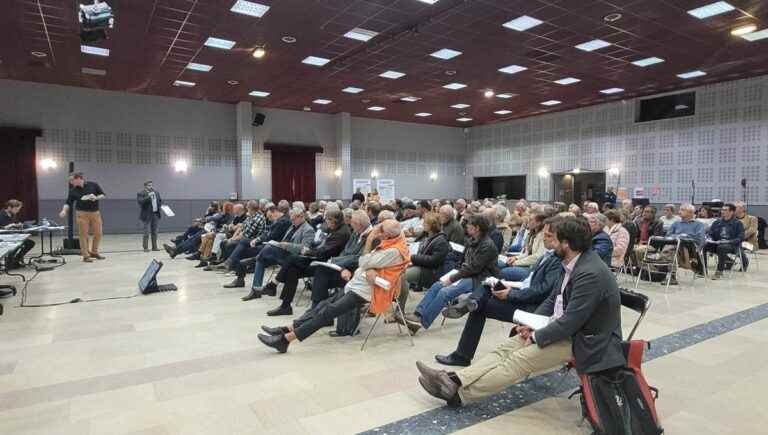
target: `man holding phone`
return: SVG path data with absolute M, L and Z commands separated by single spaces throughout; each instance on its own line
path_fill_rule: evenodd
M 100 260 L 106 259 L 97 251 L 102 237 L 102 220 L 99 208 L 99 201 L 105 198 L 104 192 L 97 183 L 90 181 L 85 181 L 84 174 L 79 172 L 69 175 L 69 193 L 65 204 L 59 214 L 60 218 L 64 219 L 73 206 L 76 212 L 75 219 L 78 230 L 81 254 L 84 262 L 92 262 L 94 258 Z M 93 242 L 89 244 L 89 230 L 93 232 Z

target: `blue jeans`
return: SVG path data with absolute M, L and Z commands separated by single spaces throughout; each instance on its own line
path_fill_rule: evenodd
M 259 253 L 259 258 L 255 265 L 252 287 L 253 288 L 261 287 L 263 284 L 263 280 L 266 268 L 280 263 L 280 258 L 285 256 L 285 251 L 271 246 L 267 246 Z
M 503 279 L 509 281 L 522 281 L 526 279 L 530 272 L 530 268 L 526 266 L 525 267 L 517 266 L 512 266 L 503 268 L 500 273 Z
M 453 299 L 462 294 L 471 292 L 473 289 L 473 280 L 470 278 L 464 278 L 446 287 L 439 281 L 435 282 L 430 288 L 418 305 L 415 311 L 420 316 L 422 325 L 427 330 L 440 313 L 445 306 Z

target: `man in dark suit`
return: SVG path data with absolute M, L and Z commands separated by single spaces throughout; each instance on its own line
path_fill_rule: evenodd
M 158 223 L 161 218 L 161 212 L 162 200 L 160 194 L 154 190 L 152 180 L 147 180 L 144 184 L 144 190 L 137 193 L 137 201 L 140 207 L 140 213 L 139 218 L 143 225 L 143 246 L 144 252 L 149 252 L 148 243 L 151 234 L 152 248 L 153 251 L 159 251 L 157 244 Z
M 567 217 L 553 226 L 556 242 L 555 253 L 561 258 L 565 272 L 562 282 L 538 308 L 534 314 L 550 317 L 549 324 L 535 331 L 524 325 L 516 326 L 517 334 L 504 342 L 494 351 L 468 367 L 454 373 L 432 369 L 417 361 L 417 367 L 421 373 L 419 382 L 428 393 L 451 404 L 460 404 L 479 399 L 501 391 L 509 386 L 525 379 L 533 373 L 558 367 L 574 356 L 578 373 L 593 373 L 626 365 L 621 343 L 620 296 L 615 278 L 609 268 L 591 248 L 591 229 L 584 218 Z

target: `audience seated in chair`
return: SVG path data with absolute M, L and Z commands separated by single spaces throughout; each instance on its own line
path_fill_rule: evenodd
M 666 204 L 662 209 L 662 214 L 659 218 L 659 220 L 663 225 L 664 230 L 665 234 L 669 231 L 670 227 L 675 223 L 680 221 L 680 216 L 675 213 L 675 208 L 674 204 Z
M 705 239 L 705 235 L 704 224 L 694 219 L 695 213 L 695 206 L 686 203 L 680 206 L 679 211 L 681 219 L 673 224 L 667 232 L 667 237 L 691 242 L 681 244 L 681 248 L 678 254 L 678 265 L 683 268 L 689 269 L 699 275 L 704 275 L 703 264 L 699 264 L 698 250 L 703 246 Z M 674 246 L 666 245 L 662 250 L 661 254 L 663 258 L 670 260 L 674 250 Z M 674 274 L 671 279 L 676 282 L 676 277 Z
M 664 236 L 665 232 L 662 223 L 656 217 L 656 208 L 651 206 L 647 206 L 642 210 L 642 214 L 639 219 L 635 219 L 635 223 L 638 227 L 638 231 L 634 248 L 636 259 L 642 259 L 648 247 L 648 242 L 651 237 L 655 237 Z
M 628 247 L 630 242 L 630 235 L 626 228 L 622 225 L 624 219 L 623 214 L 619 211 L 614 209 L 610 209 L 605 212 L 605 216 L 607 220 L 606 230 L 611 240 L 613 246 L 610 265 L 613 270 L 618 270 L 624 265 Z
M 488 236 L 493 242 L 497 249 L 497 252 L 503 252 L 503 247 L 504 243 L 503 236 L 501 232 L 496 225 L 498 218 L 497 210 L 492 206 L 485 208 L 482 213 L 484 217 L 485 216 L 489 223 L 489 229 Z
M 758 230 L 758 219 L 754 216 L 747 214 L 747 209 L 746 204 L 742 201 L 738 201 L 734 204 L 736 208 L 735 213 L 735 217 L 741 222 L 744 229 L 744 241 L 753 246 L 756 251 L 759 246 L 757 234 Z M 742 263 L 744 266 L 744 270 L 746 270 L 749 263 L 748 256 L 744 253 L 742 255 Z
M 201 235 L 205 232 L 203 226 L 203 219 L 198 218 L 193 220 L 191 226 L 182 234 L 172 240 L 173 245 L 164 242 L 163 247 L 172 259 L 182 253 L 186 253 L 193 252 L 196 247 L 199 246 Z
M 388 309 L 399 288 L 400 276 L 410 260 L 410 254 L 398 222 L 389 218 L 371 230 L 365 243 L 364 254 L 358 259 L 358 268 L 345 286 L 345 294 L 333 303 L 317 305 L 310 314 L 301 317 L 302 322 L 294 322 L 291 326 L 277 327 L 261 326 L 268 335 L 259 334 L 258 338 L 264 344 L 282 353 L 286 352 L 290 344 L 296 340 L 303 341 L 320 329 L 332 323 L 335 318 L 352 310 L 360 310 L 366 303 L 370 303 L 370 311 L 376 314 Z M 389 282 L 390 291 L 379 287 L 375 281 L 378 276 Z
M 506 340 L 492 352 L 469 366 L 455 372 L 432 369 L 418 361 L 417 368 L 420 372 L 419 383 L 431 395 L 454 405 L 465 404 L 498 392 L 525 379 L 536 372 L 560 367 L 574 357 L 577 373 L 594 373 L 626 365 L 621 340 L 620 297 L 615 278 L 605 263 L 591 248 L 591 231 L 585 219 L 567 218 L 554 227 L 556 253 L 562 260 L 565 271 L 562 285 L 555 288 L 546 300 L 536 309 L 536 314 L 552 317 L 547 326 L 535 331 L 525 326 L 515 327 L 516 335 Z
M 716 220 L 712 225 L 708 231 L 709 240 L 713 241 L 705 244 L 705 253 L 713 253 L 717 255 L 718 259 L 716 272 L 712 279 L 718 279 L 722 277 L 723 271 L 732 267 L 732 260 L 728 258 L 728 254 L 736 254 L 739 250 L 745 234 L 743 225 L 735 216 L 735 205 L 730 203 L 723 205 L 721 211 L 721 218 Z M 705 268 L 707 263 L 707 258 L 705 254 L 704 258 Z M 743 264 L 744 270 L 747 268 Z
M 213 251 L 215 243 L 218 247 L 225 240 L 234 238 L 239 240 L 243 222 L 247 219 L 246 209 L 244 205 L 239 203 L 234 205 L 232 209 L 233 217 L 231 223 L 223 225 L 219 230 L 207 233 L 202 236 L 200 246 L 198 252 L 186 258 L 190 260 L 201 260 L 196 267 L 205 267 Z
M 604 214 L 598 213 L 587 214 L 586 217 L 592 232 L 592 248 L 605 263 L 610 267 L 611 265 L 613 250 L 613 244 L 611 238 L 604 230 L 607 220 Z
M 447 318 L 458 318 L 469 312 L 469 317 L 465 325 L 456 350 L 447 355 L 438 355 L 434 358 L 440 363 L 445 365 L 468 366 L 474 357 L 487 318 L 508 322 L 512 322 L 514 313 L 517 309 L 532 312 L 555 290 L 560 288 L 563 272 L 561 260 L 553 251 L 556 247 L 553 227 L 566 218 L 556 216 L 545 219 L 543 234 L 547 252 L 536 262 L 527 278 L 521 282 L 490 280 L 492 284 L 499 281 L 504 287 L 495 291 L 494 286 L 485 283 L 475 289 L 471 295 L 462 295 L 457 303 L 446 308 L 443 313 Z
M 475 215 L 470 218 L 466 228 L 469 238 L 464 253 L 464 259 L 461 265 L 456 271 L 445 275 L 431 286 L 422 299 L 413 313 L 406 315 L 406 324 L 414 333 L 421 327 L 428 329 L 446 304 L 462 293 L 468 293 L 481 284 L 484 279 L 497 273 L 498 252 L 495 245 L 488 236 L 489 223 L 484 216 Z
M 19 214 L 23 206 L 21 201 L 14 199 L 10 199 L 5 204 L 4 208 L 0 213 L 0 229 L 9 230 L 19 230 L 23 228 L 23 223 L 19 222 Z M 6 255 L 6 269 L 14 269 L 24 266 L 24 256 L 34 248 L 35 242 L 30 238 L 26 238 L 18 248 Z
M 428 288 L 439 279 L 443 264 L 451 249 L 446 234 L 441 232 L 440 219 L 436 213 L 427 213 L 424 217 L 424 230 L 421 237 L 417 240 L 419 244 L 417 253 L 411 256 L 411 266 L 407 268 L 399 300 L 401 307 L 405 308 L 410 288 L 420 289 Z
M 512 281 L 522 281 L 530 273 L 529 269 L 546 250 L 543 240 L 543 234 L 542 230 L 544 221 L 548 216 L 542 211 L 533 210 L 529 215 L 526 233 L 526 237 L 522 251 L 518 254 L 509 253 L 509 255 L 505 265 L 499 261 L 499 267 L 501 267 L 501 275 L 505 280 Z
M 464 229 L 456 218 L 457 212 L 449 205 L 444 205 L 440 207 L 439 212 L 440 223 L 442 227 L 442 231 L 446 236 L 448 242 L 452 242 L 463 246 L 466 242 L 466 237 Z

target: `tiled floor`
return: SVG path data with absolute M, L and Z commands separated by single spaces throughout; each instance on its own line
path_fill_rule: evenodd
M 20 297 L 2 300 L 7 312 L 0 319 L 0 434 L 146 434 L 344 434 L 368 430 L 439 407 L 441 403 L 426 395 L 417 384 L 416 360 L 431 361 L 434 354 L 453 350 L 464 321 L 452 321 L 417 335 L 415 348 L 391 325 L 379 325 L 365 352 L 360 352 L 361 337 L 332 339 L 323 331 L 281 356 L 262 346 L 255 338 L 262 324 L 277 325 L 284 321 L 266 317 L 266 310 L 278 305 L 273 297 L 242 303 L 243 289 L 229 290 L 220 286 L 231 278 L 192 268 L 193 263 L 180 258 L 172 261 L 163 253 L 156 257 L 166 262 L 158 282 L 176 284 L 180 291 L 126 299 L 38 308 L 18 308 Z M 648 381 L 662 388 L 658 408 L 669 434 L 763 434 L 768 419 L 759 405 L 768 386 L 767 320 L 763 320 L 646 363 Z M 768 302 L 768 256 L 762 270 L 736 275 L 732 280 L 677 286 L 667 293 L 657 284 L 641 286 L 655 303 L 637 335 L 650 340 Z M 28 287 L 27 304 L 37 304 L 136 294 L 136 282 L 152 255 L 137 251 L 137 237 L 107 236 L 105 243 L 106 261 L 86 265 L 73 256 L 65 267 L 40 274 Z M 577 401 L 557 396 L 465 428 L 460 433 L 551 434 L 588 433 L 577 427 L 579 412 Z M 479 353 L 487 351 L 506 336 L 509 326 L 490 320 Z M 626 312 L 623 323 L 629 328 L 635 317 Z M 439 432 L 439 428 L 424 428 L 424 432 Z

